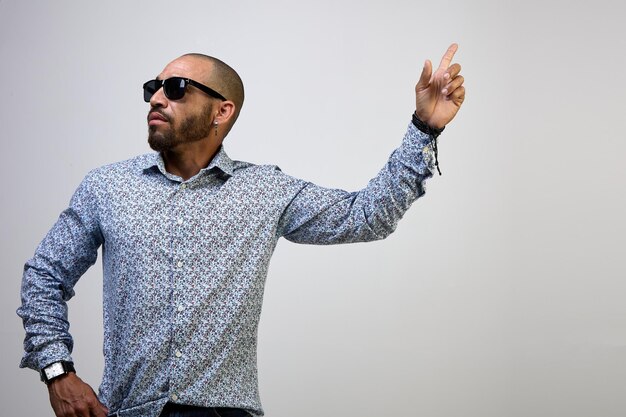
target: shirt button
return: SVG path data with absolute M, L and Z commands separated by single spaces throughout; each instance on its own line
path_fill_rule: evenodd
M 175 351 L 175 355 L 178 359 L 179 358 L 182 356 L 182 352 L 181 352 L 178 350 Z
M 182 189 L 186 189 L 187 188 L 187 184 L 185 183 L 184 182 L 181 186 Z
M 177 224 L 180 225 L 183 223 L 183 219 L 181 218 L 180 217 L 177 221 Z
M 177 312 L 182 312 L 184 310 L 184 306 L 183 305 L 179 305 L 177 309 L 179 311 Z
M 172 394 L 171 397 L 171 398 L 173 401 L 177 401 L 178 400 L 178 396 L 176 394 Z
M 182 261 L 178 261 L 177 263 L 177 267 L 180 267 L 178 268 L 182 267 L 183 263 Z

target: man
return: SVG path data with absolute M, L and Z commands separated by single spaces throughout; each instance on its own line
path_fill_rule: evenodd
M 431 176 L 436 162 L 436 136 L 453 119 L 464 100 L 465 92 L 459 64 L 450 65 L 458 46 L 451 45 L 435 73 L 427 60 L 416 88 L 416 109 L 404 139 L 382 170 L 362 191 L 351 193 L 323 188 L 285 175 L 277 168 L 230 160 L 221 144 L 236 120 L 244 101 L 243 84 L 234 70 L 217 59 L 198 54 L 187 54 L 169 63 L 156 79 L 144 83 L 144 99 L 150 103 L 148 143 L 156 152 L 94 170 L 86 176 L 63 213 L 25 266 L 22 288 L 22 305 L 18 310 L 26 331 L 25 352 L 20 366 L 37 369 L 48 386 L 51 404 L 57 416 L 122 416 L 127 417 L 242 416 L 263 414 L 258 394 L 256 359 L 256 336 L 268 263 L 279 237 L 302 243 L 329 244 L 381 239 L 389 235 L 412 202 L 424 193 L 423 182 Z M 103 247 L 104 344 L 105 368 L 99 396 L 77 376 L 70 356 L 72 348 L 66 305 L 80 276 L 95 262 L 99 246 Z

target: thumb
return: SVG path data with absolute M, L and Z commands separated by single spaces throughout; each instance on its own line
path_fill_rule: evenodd
M 91 415 L 99 417 L 105 417 L 107 416 L 109 411 L 108 408 L 98 401 L 96 399 L 96 401 L 92 403 L 89 405 L 90 415 L 91 417 Z
M 416 91 L 420 91 L 426 89 L 429 85 L 432 74 L 432 64 L 430 60 L 426 60 L 419 80 L 416 86 Z
M 95 400 L 95 401 L 90 408 L 97 414 L 99 410 L 100 413 L 105 413 L 102 415 L 106 416 L 109 412 L 108 408 L 103 404 L 100 402 L 98 397 L 94 390 L 90 387 Z

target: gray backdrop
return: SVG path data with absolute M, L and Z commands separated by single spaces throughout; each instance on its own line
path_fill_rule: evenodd
M 427 195 L 408 212 L 394 235 L 379 243 L 314 248 L 280 241 L 271 266 L 259 336 L 260 391 L 268 417 L 336 415 L 355 416 L 623 416 L 626 405 L 625 200 L 624 137 L 624 11 L 617 1 L 365 1 L 154 1 L 118 2 L 0 0 L 0 113 L 3 191 L 1 243 L 2 269 L 2 415 L 51 416 L 46 389 L 33 371 L 18 369 L 24 331 L 16 314 L 22 267 L 90 168 L 146 152 L 146 112 L 140 87 L 172 59 L 192 50 L 220 57 L 239 71 L 247 87 L 247 103 L 225 146 L 232 158 L 279 165 L 285 172 L 326 186 L 359 189 L 374 175 L 400 141 L 415 105 L 413 89 L 426 57 L 437 63 L 450 42 L 457 41 L 468 93 L 466 105 L 441 138 L 440 161 L 444 175 L 430 180 Z M 95 388 L 102 373 L 101 267 L 99 262 L 80 281 L 69 307 L 78 373 Z

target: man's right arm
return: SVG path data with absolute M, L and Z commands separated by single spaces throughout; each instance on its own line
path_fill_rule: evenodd
M 89 177 L 87 177 L 73 196 L 69 208 L 64 211 L 38 247 L 33 257 L 25 265 L 21 291 L 22 304 L 17 312 L 22 319 L 26 334 L 24 342 L 24 354 L 20 366 L 31 368 L 38 371 L 50 364 L 60 361 L 72 361 L 71 354 L 73 343 L 69 330 L 66 302 L 74 295 L 74 285 L 89 267 L 94 264 L 97 258 L 97 251 L 103 240 L 99 225 L 97 213 L 97 200 L 90 190 Z M 87 397 L 91 403 L 97 399 L 91 388 L 84 384 L 73 372 L 52 381 L 49 386 L 51 402 L 57 416 L 106 415 L 101 413 L 84 414 L 80 411 L 84 408 L 80 401 L 73 401 L 77 407 L 76 411 L 68 411 L 66 406 L 57 406 L 66 399 Z

